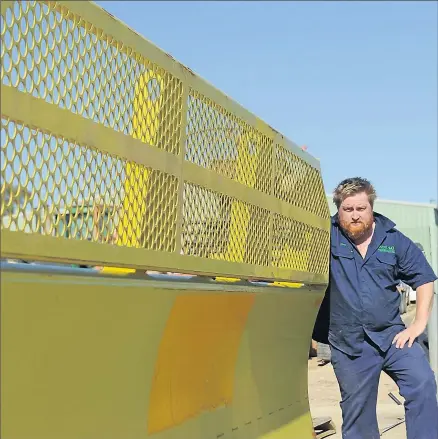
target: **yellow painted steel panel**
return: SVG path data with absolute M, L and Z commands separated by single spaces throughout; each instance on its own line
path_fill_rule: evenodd
M 180 284 L 138 280 L 85 277 L 78 275 L 32 273 L 3 271 L 1 281 L 1 436 L 10 439 L 146 438 L 151 437 L 168 439 L 181 438 L 204 439 L 209 437 L 260 438 L 312 437 L 307 394 L 307 356 L 312 325 L 322 293 L 306 289 L 272 288 L 246 288 L 235 285 L 204 288 L 201 284 Z

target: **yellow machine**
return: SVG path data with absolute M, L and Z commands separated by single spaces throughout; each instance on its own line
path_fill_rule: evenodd
M 1 437 L 9 439 L 147 439 L 310 439 L 314 436 L 307 395 L 307 360 L 313 322 L 328 281 L 329 245 L 329 214 L 318 161 L 92 2 L 1 1 L 1 255 Z M 31 262 L 11 265 L 9 259 Z

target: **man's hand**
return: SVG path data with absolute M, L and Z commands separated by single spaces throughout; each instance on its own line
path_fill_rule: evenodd
M 416 338 L 425 331 L 430 313 L 432 308 L 434 291 L 433 290 L 433 282 L 430 282 L 417 287 L 417 299 L 416 314 L 414 322 L 405 330 L 395 336 L 392 344 L 396 343 L 396 347 L 400 349 L 408 342 L 408 347 L 412 346 Z
M 396 343 L 396 348 L 401 349 L 405 346 L 406 342 L 408 342 L 408 347 L 411 348 L 416 338 L 424 332 L 426 328 L 426 325 L 421 324 L 414 322 L 408 328 L 401 332 L 396 335 L 393 340 L 392 344 Z

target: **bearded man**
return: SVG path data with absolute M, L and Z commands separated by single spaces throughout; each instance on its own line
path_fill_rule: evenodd
M 333 199 L 339 211 L 332 218 L 330 272 L 329 285 L 316 322 L 313 337 L 317 341 L 330 344 L 334 370 L 340 387 L 343 422 L 342 431 L 343 439 L 380 439 L 376 413 L 379 378 L 382 371 L 386 372 L 395 382 L 405 400 L 407 439 L 438 439 L 438 410 L 436 381 L 424 351 L 416 339 L 426 328 L 433 301 L 433 283 L 437 278 L 422 252 L 412 241 L 395 228 L 395 223 L 372 210 L 377 194 L 368 179 L 350 178 L 341 182 L 335 189 Z M 399 314 L 400 294 L 396 291 L 400 280 L 417 290 L 417 306 L 415 320 L 407 329 Z

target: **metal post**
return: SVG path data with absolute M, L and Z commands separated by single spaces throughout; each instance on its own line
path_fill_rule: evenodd
M 438 313 L 437 292 L 436 281 L 435 283 L 435 292 L 434 303 L 431 315 L 428 326 L 429 353 L 430 361 L 431 366 L 435 374 L 436 379 L 438 383 Z
M 438 281 L 435 281 L 434 286 L 434 303 L 428 327 L 429 350 L 430 362 L 432 368 L 435 374 L 435 377 L 438 383 Z M 432 264 L 431 264 L 437 276 L 438 274 L 438 208 L 433 209 L 433 220 L 429 230 L 430 230 L 431 253 Z

